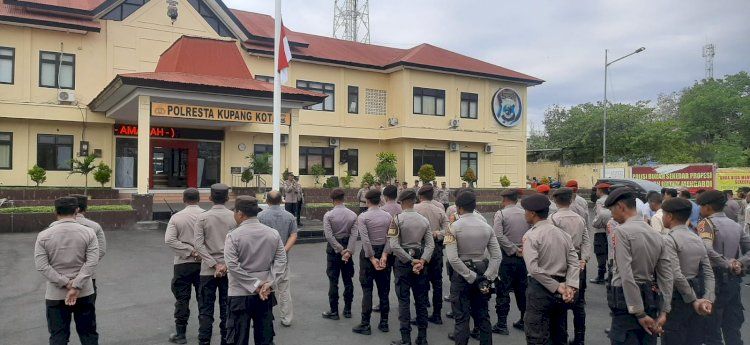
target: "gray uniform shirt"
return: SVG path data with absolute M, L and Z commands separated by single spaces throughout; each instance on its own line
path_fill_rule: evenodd
M 195 250 L 195 242 L 194 228 L 199 214 L 205 211 L 197 205 L 188 205 L 182 210 L 174 214 L 169 220 L 165 234 L 165 244 L 171 248 L 175 254 L 174 259 L 174 264 L 190 263 L 199 262 L 201 258 L 191 257 L 192 252 Z
M 584 219 L 570 208 L 560 208 L 550 219 L 553 224 L 570 235 L 574 246 L 581 260 L 589 261 L 592 255 L 593 250 L 593 246 L 588 233 Z
M 552 293 L 556 292 L 561 283 L 554 277 L 565 279 L 565 285 L 578 289 L 579 285 L 580 266 L 575 248 L 571 237 L 561 229 L 555 226 L 548 220 L 543 220 L 536 223 L 523 237 L 523 256 L 529 276 L 541 284 Z
M 622 287 L 629 314 L 637 314 L 645 312 L 640 290 L 638 284 L 654 282 L 654 271 L 656 274 L 655 280 L 662 294 L 661 311 L 668 313 L 671 309 L 671 303 L 673 287 L 673 272 L 668 251 L 665 247 L 662 235 L 654 231 L 643 219 L 639 214 L 628 219 L 625 223 L 615 227 L 613 231 L 614 255 L 612 274 L 612 286 Z
M 438 189 L 437 190 L 437 194 L 436 198 L 440 203 L 445 204 L 449 204 L 449 200 L 451 192 L 451 189 L 447 188 L 444 189 L 442 188 Z
M 476 261 L 482 261 L 487 258 L 484 252 L 489 252 L 490 256 L 489 263 L 484 275 L 488 280 L 493 281 L 497 276 L 500 263 L 501 251 L 494 232 L 481 215 L 472 213 L 461 215 L 459 219 L 453 223 L 446 234 L 445 241 L 445 254 L 449 263 L 453 269 L 471 284 L 476 280 L 477 276 L 476 272 L 470 270 L 464 262 L 469 260 Z
M 505 254 L 509 256 L 514 255 L 522 244 L 525 233 L 529 230 L 530 226 L 525 219 L 525 211 L 520 205 L 514 204 L 497 211 L 494 216 L 493 228 L 501 247 Z
M 377 206 L 373 206 L 358 216 L 356 226 L 362 242 L 362 248 L 366 258 L 372 258 L 375 254 L 372 246 L 385 245 L 384 253 L 389 253 L 390 250 L 387 239 L 387 233 L 391 223 L 392 217 L 386 212 L 382 210 Z
M 434 240 L 430 230 L 430 225 L 428 220 L 413 209 L 406 209 L 400 214 L 393 218 L 388 234 L 389 245 L 394 255 L 401 261 L 405 263 L 411 262 L 415 259 L 408 250 L 412 249 L 422 249 L 421 259 L 429 262 L 432 256 L 435 246 Z
M 284 203 L 297 203 L 300 198 L 302 192 L 301 187 L 297 181 L 290 182 L 288 181 L 284 181 L 281 189 L 284 194 Z
M 736 222 L 739 222 L 739 214 L 742 210 L 740 204 L 734 199 L 728 199 L 725 206 L 724 211 L 725 215 L 730 219 Z
M 706 245 L 710 262 L 713 267 L 719 267 L 725 269 L 729 269 L 729 259 L 739 259 L 747 269 L 747 263 L 750 263 L 750 235 L 741 230 L 739 224 L 729 218 L 722 212 L 717 212 L 699 222 L 697 229 L 697 233 L 704 241 Z
M 106 239 L 102 228 L 100 224 L 87 218 L 82 214 L 76 214 L 76 221 L 81 224 L 93 230 L 96 236 L 99 250 L 98 260 L 100 261 L 105 256 L 106 252 Z M 96 269 L 92 275 L 92 279 L 96 279 Z
M 424 202 L 414 205 L 413 210 L 428 220 L 430 231 L 435 240 L 443 240 L 445 233 L 449 226 L 449 222 L 447 216 L 442 207 L 430 202 Z
M 387 202 L 382 206 L 381 205 L 381 210 L 385 211 L 391 215 L 393 217 L 394 217 L 402 212 L 402 208 L 401 205 L 392 200 L 391 200 Z
M 262 224 L 255 217 L 244 221 L 227 235 L 224 246 L 228 273 L 228 296 L 242 296 L 255 295 L 257 288 L 266 282 L 271 282 L 273 286 L 277 285 L 285 270 L 287 263 L 287 256 L 281 239 L 278 232 L 271 228 Z
M 366 207 L 367 205 L 365 196 L 369 189 L 365 188 L 360 188 L 358 191 L 357 196 L 358 197 L 356 197 L 359 203 L 359 207 Z
M 72 286 L 81 290 L 78 297 L 85 297 L 94 293 L 91 277 L 98 263 L 99 253 L 97 239 L 93 230 L 70 219 L 54 221 L 49 227 L 38 234 L 35 245 L 34 254 L 36 269 L 47 279 L 45 299 L 50 300 L 65 300 L 67 293 L 66 285 L 72 281 Z
M 594 233 L 605 233 L 606 231 L 608 221 L 611 219 L 611 213 L 608 209 L 604 207 L 604 203 L 609 196 L 605 195 L 596 200 L 595 207 L 595 215 L 592 221 L 592 225 L 594 229 Z
M 357 216 L 354 212 L 350 210 L 344 205 L 336 205 L 334 208 L 326 213 L 323 218 L 323 228 L 326 239 L 333 248 L 336 253 L 341 253 L 344 249 L 339 241 L 348 238 L 348 244 L 347 249 L 353 254 L 356 247 L 357 230 L 356 226 Z
M 715 279 L 713 270 L 710 265 L 705 244 L 696 234 L 685 225 L 681 225 L 672 229 L 668 235 L 664 236 L 666 247 L 670 254 L 670 258 L 674 276 L 674 287 L 681 295 L 685 303 L 691 303 L 696 300 L 696 295 L 688 280 L 696 277 L 701 273 L 705 288 L 702 298 L 709 299 L 712 303 L 715 299 Z
M 224 263 L 224 245 L 226 237 L 230 230 L 237 226 L 235 221 L 233 212 L 222 205 L 214 205 L 212 208 L 198 215 L 194 229 L 195 241 L 195 247 L 202 259 L 201 270 L 200 275 L 214 275 L 215 271 L 214 266 L 218 263 Z
M 292 214 L 284 209 L 281 205 L 271 205 L 257 215 L 257 219 L 263 224 L 268 226 L 278 231 L 279 234 L 283 243 L 286 244 L 290 236 L 298 232 L 296 217 Z
M 588 203 L 584 198 L 577 194 L 575 194 L 575 198 L 569 208 L 574 212 L 583 218 L 585 223 L 588 227 L 589 222 Z

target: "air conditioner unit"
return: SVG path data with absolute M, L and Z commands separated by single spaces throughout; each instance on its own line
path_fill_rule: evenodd
M 75 102 L 75 92 L 71 90 L 58 90 L 57 98 L 59 102 L 67 102 L 65 103 Z
M 459 127 L 459 119 L 451 119 L 449 123 L 450 128 L 455 128 Z
M 494 151 L 493 146 L 489 144 L 486 144 L 484 148 L 484 152 L 490 154 L 488 153 L 493 153 Z
M 391 126 L 397 126 L 398 124 L 399 123 L 397 118 L 389 118 L 388 121 L 388 125 Z
M 288 134 L 281 134 L 280 137 L 280 144 L 283 145 L 287 145 L 289 142 L 289 138 Z
M 450 141 L 449 146 L 450 151 L 458 151 L 460 150 L 460 146 L 459 143 L 455 142 L 451 142 Z
M 338 147 L 340 143 L 340 139 L 338 138 L 329 138 L 329 146 L 332 147 Z

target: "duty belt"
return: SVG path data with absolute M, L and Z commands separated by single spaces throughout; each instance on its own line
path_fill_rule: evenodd
M 407 249 L 404 249 L 411 257 L 416 259 L 421 257 L 423 253 L 423 249 L 421 248 L 411 248 Z
M 478 261 L 472 260 L 463 260 L 464 264 L 472 271 L 476 273 L 477 275 L 481 275 L 484 274 L 487 269 L 489 262 L 489 260 L 485 259 L 483 260 Z
M 661 294 L 655 284 L 651 282 L 645 283 L 637 283 L 643 303 L 644 309 L 646 312 L 660 310 L 661 300 L 660 296 Z M 629 312 L 627 304 L 622 286 L 611 286 L 607 292 L 607 298 L 610 309 L 615 310 L 621 310 Z

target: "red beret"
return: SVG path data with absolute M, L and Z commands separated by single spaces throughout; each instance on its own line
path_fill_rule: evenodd
M 607 189 L 611 187 L 611 185 L 607 183 L 600 183 L 595 187 L 598 189 Z
M 542 193 L 548 193 L 551 189 L 549 185 L 543 184 L 544 185 L 539 185 L 537 188 L 537 192 Z
M 578 184 L 576 180 L 570 180 L 566 183 L 565 187 L 578 187 Z

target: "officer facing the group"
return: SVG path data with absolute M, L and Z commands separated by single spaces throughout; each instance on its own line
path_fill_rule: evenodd
M 339 287 L 338 283 L 340 275 L 344 285 L 344 303 L 343 316 L 351 319 L 351 310 L 354 289 L 352 280 L 354 273 L 354 266 L 352 257 L 356 247 L 357 230 L 356 226 L 357 215 L 344 205 L 345 191 L 338 188 L 329 193 L 334 207 L 323 216 L 323 230 L 327 241 L 326 252 L 326 258 L 327 264 L 326 271 L 329 281 L 328 297 L 330 309 L 322 314 L 323 318 L 335 320 L 339 320 Z
M 418 193 L 420 202 L 412 207 L 416 212 L 424 217 L 429 221 L 430 231 L 434 241 L 434 251 L 431 259 L 426 267 L 426 272 L 432 292 L 432 303 L 433 311 L 428 321 L 438 324 L 442 324 L 441 314 L 443 299 L 442 300 L 443 254 L 443 250 L 444 246 L 443 241 L 445 232 L 449 226 L 449 222 L 442 205 L 433 203 L 434 188 L 429 183 L 421 187 Z
M 499 271 L 499 277 L 495 284 L 497 297 L 496 302 L 496 311 L 498 318 L 497 324 L 494 325 L 492 331 L 503 335 L 508 335 L 507 318 L 510 308 L 510 290 L 514 292 L 516 304 L 520 313 L 520 318 L 517 322 L 513 323 L 513 327 L 524 330 L 524 317 L 526 309 L 527 270 L 522 255 L 521 247 L 523 237 L 530 227 L 525 218 L 523 209 L 518 204 L 518 189 L 505 189 L 501 194 L 503 208 L 495 213 L 493 227 L 494 231 L 502 250 L 502 260 Z
M 621 225 L 614 228 L 613 233 L 614 250 L 611 287 L 608 293 L 608 303 L 611 311 L 612 321 L 609 335 L 612 344 L 655 344 L 657 335 L 662 333 L 662 327 L 671 308 L 673 285 L 673 274 L 668 251 L 665 247 L 662 235 L 654 231 L 637 212 L 634 192 L 626 187 L 621 187 L 612 192 L 608 197 L 604 205 L 611 211 L 612 219 Z
M 700 214 L 703 219 L 698 223 L 697 232 L 706 245 L 709 259 L 713 268 L 716 281 L 716 300 L 711 316 L 709 316 L 705 341 L 706 344 L 722 344 L 722 334 L 724 344 L 742 344 L 741 334 L 740 330 L 744 319 L 741 295 L 741 275 L 743 270 L 740 258 L 742 254 L 750 252 L 750 237 L 742 231 L 738 223 L 728 218 L 723 211 L 727 200 L 726 195 L 717 190 L 711 190 L 698 195 L 697 202 L 700 206 Z
M 401 340 L 393 341 L 391 345 L 404 345 L 411 344 L 410 294 L 413 293 L 416 313 L 416 323 L 418 328 L 417 345 L 427 345 L 427 311 L 429 283 L 425 269 L 430 262 L 435 245 L 429 221 L 414 210 L 414 204 L 416 200 L 416 193 L 410 189 L 399 194 L 398 200 L 401 204 L 403 212 L 394 217 L 388 231 L 388 240 L 393 254 L 396 258 L 394 265 L 395 284 L 399 305 L 399 316 Z
M 224 248 L 229 283 L 228 290 L 228 305 L 229 309 L 227 335 L 223 339 L 227 344 L 248 345 L 250 325 L 252 321 L 254 345 L 272 345 L 274 336 L 272 307 L 276 304 L 272 290 L 274 286 L 278 286 L 286 272 L 287 257 L 284 244 L 278 231 L 261 223 L 257 218 L 260 208 L 255 197 L 239 196 L 236 200 L 233 214 L 237 227 L 226 236 Z
M 712 304 L 715 298 L 714 289 L 715 285 L 714 274 L 709 261 L 705 244 L 686 224 L 690 217 L 692 206 L 688 200 L 681 198 L 674 198 L 662 203 L 663 225 L 671 231 L 664 237 L 666 246 L 670 254 L 670 258 L 674 276 L 674 290 L 672 302 L 672 310 L 667 321 L 664 326 L 664 335 L 661 343 L 665 345 L 702 344 L 705 333 L 705 320 L 701 317 L 712 313 Z
M 465 191 L 457 195 L 456 203 L 459 218 L 451 226 L 444 239 L 446 257 L 452 268 L 450 293 L 455 324 L 454 335 L 456 345 L 466 345 L 470 336 L 469 325 L 469 317 L 473 317 L 475 326 L 479 328 L 480 333 L 479 337 L 480 345 L 487 345 L 492 343 L 491 325 L 488 310 L 488 302 L 492 292 L 492 283 L 497 277 L 500 260 L 500 247 L 493 230 L 480 215 L 474 213 L 476 206 L 476 195 L 471 191 Z M 485 254 L 487 250 L 490 255 L 489 261 Z
M 547 220 L 551 203 L 546 195 L 536 194 L 522 199 L 521 204 L 525 211 L 525 220 L 533 227 L 523 236 L 523 256 L 530 279 L 526 293 L 527 301 L 527 311 L 525 315 L 525 331 L 527 344 L 567 344 L 567 303 L 573 302 L 579 283 L 580 263 L 572 239 L 567 233 Z
M 210 344 L 214 315 L 214 307 L 217 289 L 219 294 L 220 330 L 223 345 L 226 334 L 227 298 L 228 281 L 226 276 L 227 268 L 224 258 L 224 247 L 226 236 L 237 224 L 234 218 L 234 213 L 223 205 L 228 201 L 228 185 L 218 183 L 211 186 L 210 199 L 213 203 L 212 208 L 198 215 L 195 226 L 195 247 L 201 257 L 200 287 L 199 300 L 199 340 L 201 344 Z
M 196 299 L 198 299 L 200 282 L 201 259 L 194 245 L 194 227 L 199 214 L 205 211 L 198 205 L 200 198 L 199 190 L 192 188 L 188 188 L 183 193 L 184 209 L 174 214 L 169 220 L 165 234 L 165 243 L 174 253 L 173 279 L 171 289 L 176 300 L 174 313 L 176 332 L 170 335 L 169 341 L 174 343 L 181 344 L 187 343 L 185 336 L 188 321 L 190 313 L 189 306 L 191 295 L 191 290 L 195 289 Z

